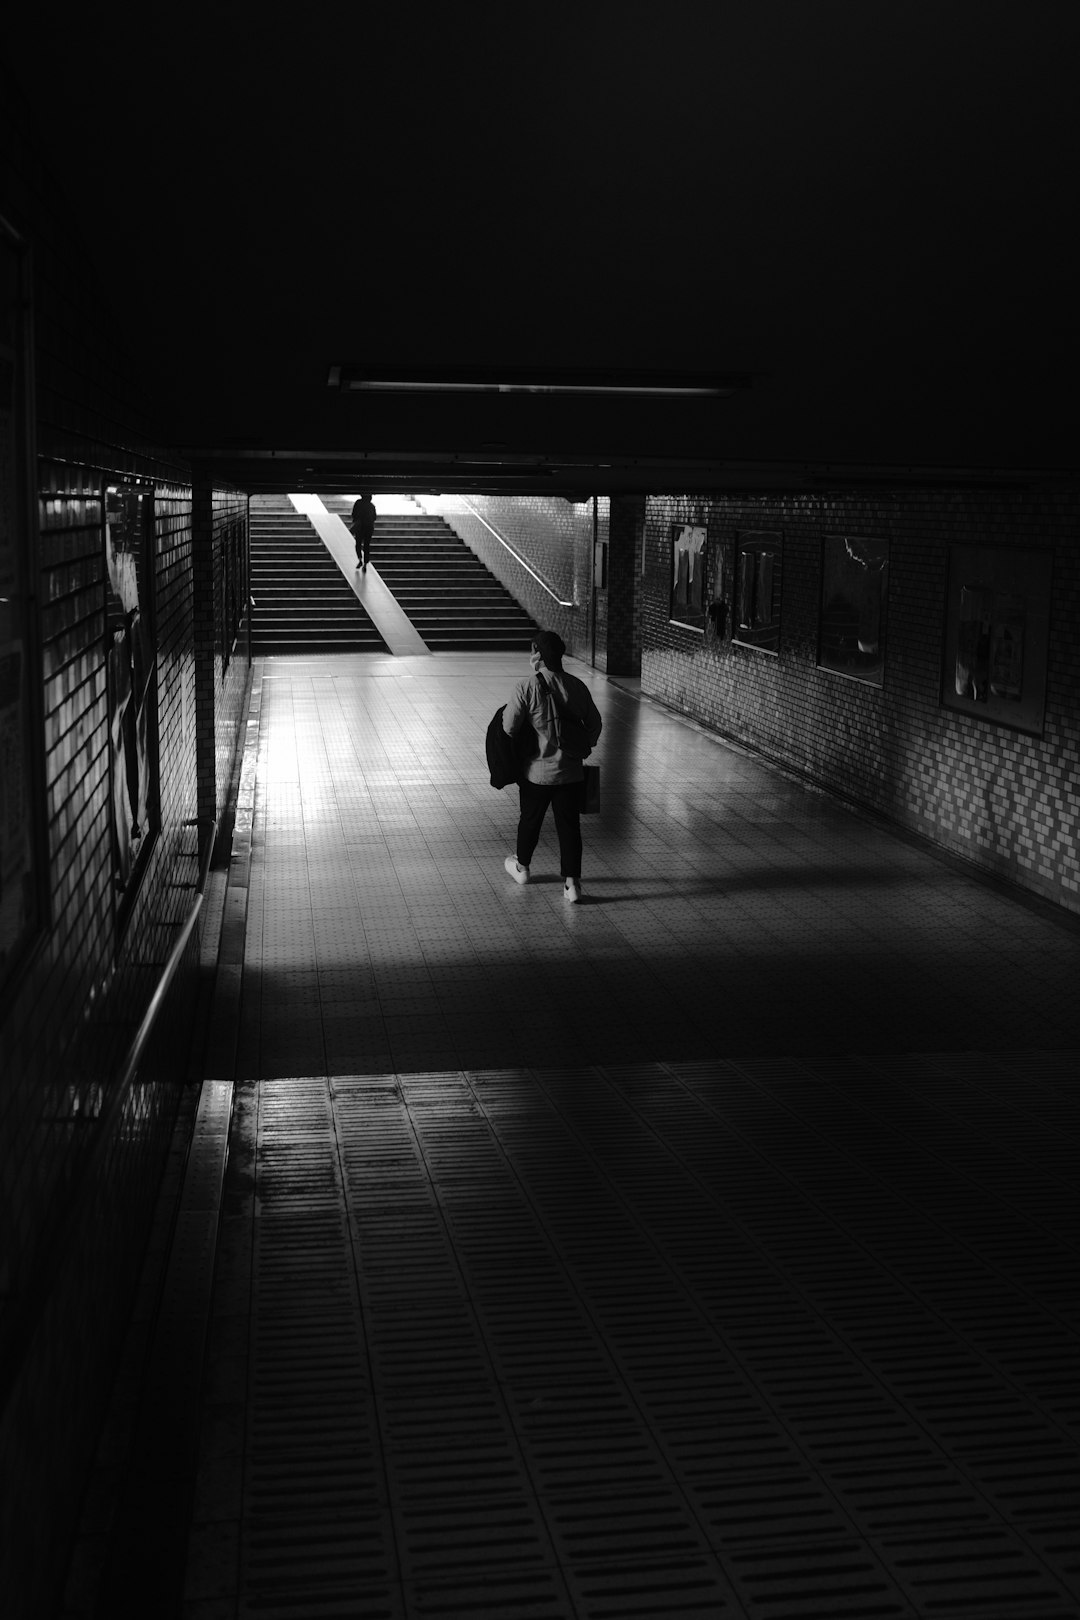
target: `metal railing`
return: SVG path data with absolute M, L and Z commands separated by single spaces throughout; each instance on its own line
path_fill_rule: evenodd
M 10 1339 L 0 1349 L 0 1412 L 4 1411 L 69 1249 L 71 1239 L 83 1215 L 86 1192 L 128 1098 L 131 1087 L 170 986 L 186 950 L 203 905 L 205 886 L 219 828 L 216 820 L 211 823 L 207 848 L 201 865 L 194 903 L 164 966 L 128 1052 L 118 1080 L 101 1112 L 96 1117 L 93 1141 L 81 1157 L 70 1186 L 64 1212 L 45 1241 L 42 1253 L 37 1257 L 30 1282 L 18 1303 L 13 1301 L 16 1325 Z
M 472 514 L 489 532 L 514 558 L 558 606 L 569 609 L 574 606 L 573 600 L 563 600 L 554 589 L 528 562 L 507 539 L 496 530 L 473 506 L 464 494 L 461 498 Z
M 107 1108 L 98 1119 L 107 1127 L 111 1125 L 122 1107 L 169 987 L 187 947 L 205 897 L 205 884 L 216 843 L 218 825 L 216 819 L 211 826 L 206 855 L 203 860 L 192 909 L 166 962 L 130 1049 L 122 1074 Z M 101 1138 L 107 1131 L 98 1130 L 93 1151 L 98 1152 Z

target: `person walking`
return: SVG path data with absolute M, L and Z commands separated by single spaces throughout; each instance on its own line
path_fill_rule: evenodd
M 351 516 L 351 528 L 354 538 L 357 557 L 357 567 L 365 572 L 369 562 L 371 542 L 377 515 L 371 494 L 365 491 L 353 505 Z
M 565 899 L 571 904 L 580 902 L 582 845 L 579 816 L 584 775 L 583 764 L 599 737 L 603 722 L 586 684 L 563 669 L 564 642 L 556 632 L 544 630 L 538 633 L 531 648 L 532 675 L 518 684 L 504 710 L 503 729 L 510 737 L 520 736 L 524 770 L 519 783 L 519 816 L 515 854 L 507 857 L 503 867 L 519 885 L 530 881 L 530 864 L 549 804 L 552 808 L 559 845 Z

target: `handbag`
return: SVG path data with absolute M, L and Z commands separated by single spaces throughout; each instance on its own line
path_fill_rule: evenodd
M 599 810 L 600 766 L 585 764 L 583 768 L 584 776 L 581 786 L 580 814 L 596 814 Z

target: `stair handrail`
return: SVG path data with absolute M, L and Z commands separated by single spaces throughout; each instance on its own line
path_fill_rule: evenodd
M 210 825 L 208 844 L 197 883 L 194 903 L 160 975 L 111 1095 L 96 1119 L 94 1139 L 77 1165 L 65 1210 L 47 1238 L 22 1301 L 14 1332 L 5 1344 L 0 1345 L 0 1413 L 4 1412 L 69 1248 L 69 1240 L 83 1214 L 83 1203 L 92 1172 L 96 1167 L 124 1105 L 167 992 L 186 949 L 205 898 L 205 887 L 219 826 L 215 818 Z M 201 817 L 187 824 L 203 824 Z
M 465 494 L 461 498 L 475 517 L 514 558 L 554 601 L 561 608 L 570 608 L 574 606 L 573 600 L 563 600 L 555 590 L 531 565 L 506 538 L 483 517 Z
M 216 818 L 211 824 L 206 855 L 202 863 L 193 906 L 166 962 L 129 1051 L 114 1098 L 110 1103 L 105 1123 L 111 1124 L 122 1101 L 135 1076 L 140 1061 L 161 1009 L 165 996 L 181 960 L 202 907 L 205 896 L 205 885 L 217 838 L 218 825 Z

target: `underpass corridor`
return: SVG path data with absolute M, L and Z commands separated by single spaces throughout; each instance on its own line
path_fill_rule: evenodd
M 232 1115 L 203 1366 L 194 1401 L 193 1482 L 157 1458 L 184 1510 L 180 1525 L 161 1526 L 163 1500 L 84 1528 L 65 1615 L 123 1612 L 107 1571 L 175 1554 L 177 1612 L 189 1620 L 304 1617 L 756 1618 L 1077 1615 L 1076 1278 L 1080 928 L 856 814 L 577 663 L 603 714 L 600 814 L 584 819 L 583 904 L 565 905 L 550 817 L 526 887 L 509 881 L 516 796 L 489 787 L 482 743 L 488 718 L 528 668 L 526 653 L 257 660 L 229 892 L 216 895 L 222 938 L 204 1076 L 232 1086 Z M 114 1435 L 103 1442 L 97 1501 L 130 1502 L 130 1458 Z M 143 1425 L 156 1432 L 143 1369 Z

